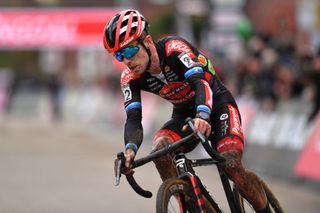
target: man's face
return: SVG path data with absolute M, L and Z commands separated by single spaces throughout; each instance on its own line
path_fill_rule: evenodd
M 117 52 L 115 53 L 116 57 L 116 58 L 120 58 L 122 60 L 121 62 L 125 63 L 127 67 L 135 73 L 139 75 L 140 75 L 145 71 L 149 58 L 148 60 L 148 55 L 144 48 L 141 44 L 136 41 L 133 41 Z

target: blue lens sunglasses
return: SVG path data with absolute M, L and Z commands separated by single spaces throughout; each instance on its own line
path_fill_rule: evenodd
M 131 45 L 124 48 L 118 51 L 113 54 L 118 61 L 122 62 L 125 59 L 123 58 L 130 59 L 137 54 L 140 49 L 138 46 L 138 44 L 134 45 Z

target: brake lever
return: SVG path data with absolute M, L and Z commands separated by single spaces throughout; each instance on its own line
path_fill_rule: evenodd
M 117 159 L 118 159 L 116 167 L 116 182 L 115 186 L 118 186 L 120 183 L 121 173 L 121 169 L 123 166 L 125 161 L 125 157 L 123 152 L 119 152 L 117 155 Z
M 197 134 L 198 138 L 200 138 L 201 142 L 203 143 L 207 141 L 207 140 L 204 134 L 203 134 L 198 131 L 196 134 Z M 194 130 L 194 124 L 192 119 L 191 118 L 187 118 L 186 121 L 191 129 L 193 132 Z
M 206 151 L 211 157 L 219 162 L 225 162 L 226 160 L 225 158 L 216 151 L 214 150 L 216 149 L 212 149 L 211 141 L 206 139 L 205 135 L 199 132 L 196 132 L 197 136 L 200 140 L 204 147 Z M 191 129 L 194 130 L 194 126 L 193 121 L 191 118 L 187 118 L 186 121 Z

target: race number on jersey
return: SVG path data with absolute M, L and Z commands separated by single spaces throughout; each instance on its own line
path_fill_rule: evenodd
M 123 92 L 125 100 L 125 102 L 130 101 L 132 98 L 132 93 L 130 87 L 131 86 L 124 86 L 123 88 Z
M 182 53 L 178 56 L 182 63 L 188 68 L 189 68 L 195 63 L 186 53 Z

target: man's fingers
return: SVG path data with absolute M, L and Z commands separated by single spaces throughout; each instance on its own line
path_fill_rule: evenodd
M 194 133 L 200 132 L 205 135 L 207 136 L 205 137 L 209 137 L 211 133 L 211 127 L 209 123 L 205 121 L 204 121 L 201 119 L 194 119 Z M 186 123 L 181 130 L 186 131 L 188 129 L 188 125 Z
M 187 131 L 188 127 L 188 126 L 189 125 L 185 124 L 182 129 L 183 131 Z
M 206 128 L 206 123 L 201 121 L 200 119 L 196 119 L 195 124 L 195 132 L 199 132 L 198 131 L 203 134 L 205 134 Z
M 209 127 L 206 132 L 206 136 L 209 137 L 211 133 L 211 127 Z
M 126 160 L 125 164 L 126 165 L 124 166 L 129 168 L 131 163 L 131 160 Z
M 194 133 L 198 133 L 196 132 L 200 131 L 199 126 L 199 121 L 200 120 L 196 119 L 194 121 Z
M 131 167 L 132 159 L 129 155 L 127 156 L 126 157 L 125 167 L 130 168 Z
M 211 127 L 209 123 L 200 119 L 196 119 L 194 120 L 195 132 L 199 132 L 198 131 L 205 135 L 207 136 L 205 137 L 209 137 L 211 133 Z
M 131 165 L 132 159 L 130 155 L 129 154 L 125 154 L 126 161 L 125 162 L 125 167 L 129 168 Z

